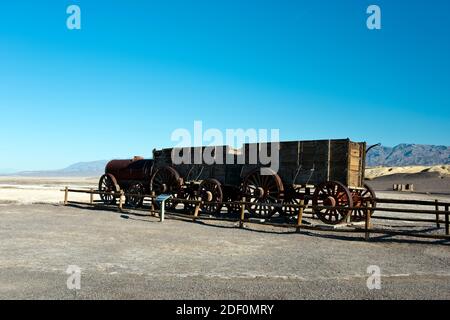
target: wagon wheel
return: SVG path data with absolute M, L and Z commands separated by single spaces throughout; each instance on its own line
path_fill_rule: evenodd
M 284 193 L 284 196 L 283 205 L 281 209 L 281 213 L 286 216 L 292 217 L 297 215 L 299 211 L 299 209 L 294 207 L 288 206 L 285 205 L 300 205 L 300 201 L 305 199 L 304 193 L 301 192 L 303 188 L 299 187 L 293 186 L 292 185 L 287 187 Z M 305 203 L 306 205 L 306 200 Z
M 260 169 L 256 169 L 251 172 L 245 177 L 243 185 L 243 196 L 247 199 L 245 200 L 254 204 L 247 206 L 248 211 L 253 215 L 258 217 L 269 218 L 277 212 L 277 208 L 274 204 L 280 203 L 280 196 L 284 189 L 281 179 L 273 170 L 266 168 L 271 174 L 269 175 L 261 175 Z
M 115 193 L 120 191 L 120 188 L 114 176 L 110 174 L 105 174 L 100 177 L 99 183 L 98 190 L 102 192 L 106 192 Z M 101 200 L 107 205 L 112 205 L 116 203 L 116 196 L 112 194 L 107 194 L 101 193 L 100 196 Z
M 221 207 L 222 209 L 223 194 L 220 182 L 215 179 L 207 179 L 202 181 L 200 185 L 200 195 L 201 199 L 204 203 L 201 208 L 203 213 L 208 214 L 215 214 L 220 213 Z M 219 202 L 217 203 L 207 203 L 209 202 Z
M 237 199 L 230 199 L 226 201 L 225 204 L 224 204 L 227 209 L 227 212 L 231 214 L 235 214 L 240 212 L 241 208 L 242 207 L 238 204 L 234 203 L 240 201 Z
M 332 181 L 321 183 L 316 189 L 313 196 L 313 206 L 342 207 L 347 207 L 349 208 L 353 206 L 352 196 L 348 188 L 341 183 Z M 351 213 L 351 210 L 345 208 L 341 209 L 321 209 L 313 208 L 314 212 L 319 218 L 319 219 L 325 223 L 335 225 L 345 221 Z
M 352 190 L 353 206 L 356 207 L 366 208 L 370 206 L 375 209 L 376 205 L 376 196 L 374 191 L 371 187 L 364 183 L 364 190 Z M 363 209 L 356 209 L 352 211 L 351 221 L 356 222 L 365 221 L 365 217 L 367 211 Z M 371 215 L 373 212 L 371 210 Z
M 240 198 L 240 194 L 241 194 L 240 190 L 236 188 L 236 190 L 228 190 L 224 192 L 224 205 L 227 209 L 227 213 L 232 214 L 239 213 L 241 209 L 241 205 L 234 203 L 241 200 Z
M 175 197 L 180 191 L 182 183 L 182 179 L 178 173 L 175 169 L 171 167 L 166 166 L 158 169 L 153 175 L 150 182 L 150 190 L 155 192 L 156 195 L 165 194 L 170 194 Z M 174 201 L 169 200 L 165 202 L 165 209 L 174 209 L 178 204 Z
M 143 202 L 143 197 L 142 197 L 145 193 L 145 188 L 143 184 L 141 183 L 134 183 L 128 188 L 127 193 L 132 194 L 126 197 L 126 204 L 131 207 L 133 208 L 137 208 L 142 206 Z
M 175 210 L 177 207 L 179 203 L 179 201 L 171 199 L 169 199 L 165 201 L 165 208 L 169 210 Z M 172 197 L 175 199 L 179 199 L 179 197 L 180 193 L 178 192 L 174 192 L 176 193 L 172 193 Z
M 186 185 L 185 185 L 181 192 L 180 193 L 180 198 L 185 200 L 192 201 L 201 201 L 201 197 L 199 194 L 198 187 L 197 189 L 198 184 L 190 183 Z M 190 214 L 194 213 L 196 205 L 193 203 L 188 202 L 184 202 L 183 204 L 185 212 Z

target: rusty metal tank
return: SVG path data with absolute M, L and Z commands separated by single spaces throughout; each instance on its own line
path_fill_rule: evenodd
M 153 167 L 153 160 L 147 159 L 140 157 L 134 157 L 133 159 L 119 160 L 112 160 L 107 163 L 105 170 L 105 174 L 109 174 L 114 177 L 118 185 L 122 190 L 126 190 L 132 185 L 136 183 L 140 183 L 147 189 L 149 185 Z

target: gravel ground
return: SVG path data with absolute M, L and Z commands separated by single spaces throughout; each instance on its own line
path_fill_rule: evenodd
M 213 222 L 193 223 L 169 217 L 163 224 L 157 218 L 93 209 L 85 210 L 78 208 L 47 204 L 0 206 L 0 299 L 133 299 L 137 298 L 150 299 L 450 299 L 450 248 L 447 242 L 398 237 L 374 237 L 368 242 L 362 240 L 360 235 L 313 231 L 296 234 L 287 229 L 250 224 L 248 229 L 239 229 L 231 222 Z M 70 264 L 81 267 L 81 290 L 68 290 L 66 284 L 68 276 L 65 272 Z M 379 266 L 382 276 L 380 290 L 369 290 L 366 285 L 368 276 L 367 269 L 371 264 Z

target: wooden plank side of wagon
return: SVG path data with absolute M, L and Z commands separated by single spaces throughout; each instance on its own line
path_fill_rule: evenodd
M 348 173 L 348 186 L 352 188 L 358 188 L 362 187 L 364 183 L 365 151 L 365 143 L 350 142 L 349 147 Z
M 224 184 L 229 185 L 235 186 L 239 186 L 242 180 L 241 181 L 241 176 L 243 165 L 236 164 L 232 164 L 230 165 L 226 165 L 225 170 L 225 175 Z
M 223 146 L 216 152 L 223 152 L 224 164 L 216 164 L 214 167 L 214 177 L 222 183 L 226 185 L 239 186 L 241 182 L 241 173 L 243 164 L 239 164 L 242 160 L 242 155 L 244 151 L 244 146 L 240 149 L 236 149 L 230 146 Z
M 341 140 L 330 140 L 330 154 L 329 177 L 329 181 L 336 181 L 348 186 L 348 175 L 349 169 L 348 164 L 350 144 L 350 140 L 346 139 Z
M 328 176 L 329 154 L 329 140 L 316 140 L 312 141 L 300 141 L 299 152 L 299 167 L 300 165 L 299 173 L 295 182 L 297 184 L 305 185 L 306 184 L 312 184 L 316 185 L 327 180 Z
M 282 180 L 286 184 L 293 184 L 299 165 L 300 148 L 301 142 L 299 141 L 293 141 L 289 142 L 281 142 L 279 149 L 279 168 L 278 173 Z

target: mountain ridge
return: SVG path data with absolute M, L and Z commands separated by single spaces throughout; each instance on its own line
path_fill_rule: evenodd
M 68 166 L 68 167 L 62 169 L 54 170 L 27 171 L 22 171 L 3 175 L 13 176 L 38 177 L 77 177 L 98 176 L 103 174 L 107 163 L 110 160 L 95 160 L 97 161 L 82 162 L 78 162 Z
M 450 164 L 450 147 L 441 145 L 433 145 L 411 144 L 404 143 L 393 147 L 382 146 L 373 148 L 367 155 L 366 162 L 367 166 L 371 167 L 376 166 L 390 166 L 394 167 L 403 166 L 417 166 L 422 165 L 429 166 Z

